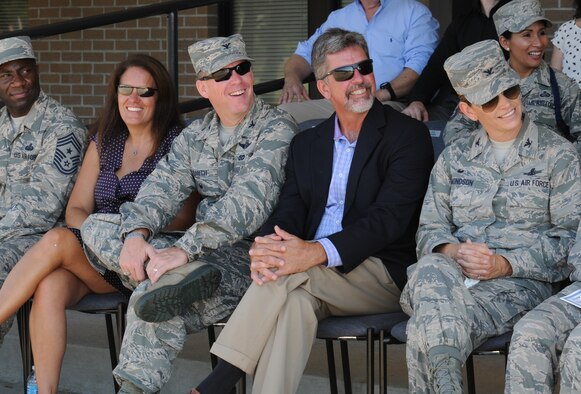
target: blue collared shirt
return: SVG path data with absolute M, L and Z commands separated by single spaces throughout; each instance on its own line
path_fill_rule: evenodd
M 333 267 L 342 265 L 342 260 L 336 248 L 327 236 L 338 232 L 342 230 L 342 223 L 348 177 L 357 141 L 350 143 L 340 130 L 337 117 L 335 117 L 334 144 L 334 149 L 332 175 L 325 211 L 315 235 L 315 239 L 323 246 L 327 255 L 327 267 Z
M 337 27 L 357 32 L 365 36 L 370 52 L 370 57 L 374 62 L 374 72 L 377 88 L 384 82 L 393 81 L 406 67 L 413 70 L 419 75 L 425 67 L 439 40 L 438 30 L 440 25 L 433 17 L 428 8 L 417 0 L 381 0 L 381 4 L 372 19 L 368 22 L 363 8 L 359 0 L 355 0 L 345 7 L 332 12 L 327 19 L 307 41 L 299 42 L 295 54 L 302 56 L 310 65 L 312 48 L 316 39 L 326 30 L 333 27 Z

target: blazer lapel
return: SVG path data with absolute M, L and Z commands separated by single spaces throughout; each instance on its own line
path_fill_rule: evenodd
M 312 196 L 314 209 L 313 211 L 315 216 L 314 221 L 318 224 L 323 214 L 328 196 L 332 173 L 334 145 L 333 137 L 335 116 L 333 116 L 322 123 L 318 131 L 318 138 L 314 140 L 311 146 L 310 156 L 312 165 L 311 171 L 312 173 L 311 179 L 312 183 L 311 185 L 313 192 Z
M 382 135 L 379 129 L 383 128 L 386 124 L 383 106 L 379 101 L 375 100 L 373 107 L 370 110 L 362 126 L 357 142 L 349 174 L 346 193 L 344 215 L 346 214 L 354 200 L 357 191 L 361 173 L 365 165 L 381 139 Z

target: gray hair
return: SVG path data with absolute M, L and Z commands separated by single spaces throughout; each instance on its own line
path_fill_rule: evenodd
M 360 47 L 369 59 L 369 50 L 365 39 L 362 34 L 338 28 L 330 28 L 321 35 L 315 42 L 312 51 L 312 66 L 316 79 L 321 79 L 326 72 L 325 67 L 325 62 L 327 55 L 337 53 L 347 48 L 355 46 Z

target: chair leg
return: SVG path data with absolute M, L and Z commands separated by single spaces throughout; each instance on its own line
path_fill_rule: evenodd
M 351 380 L 349 360 L 348 349 L 348 344 L 346 340 L 340 340 L 341 356 L 342 361 L 343 373 L 345 393 L 348 394 L 352 394 L 352 384 Z
M 32 370 L 33 360 L 29 330 L 29 318 L 32 301 L 29 300 L 21 306 L 17 313 L 17 320 L 19 333 L 21 353 L 23 368 L 23 382 L 26 383 L 26 382 Z M 24 393 L 26 393 L 26 384 L 24 386 Z
M 237 384 L 237 393 L 240 394 L 245 394 L 246 392 L 246 375 L 244 375 L 239 381 Z
M 112 317 L 111 313 L 105 313 L 106 326 L 107 334 L 109 345 L 109 350 L 111 362 L 112 370 L 114 370 L 117 365 L 118 361 L 117 356 L 117 349 L 115 341 L 115 338 L 112 321 Z M 115 378 L 113 377 L 115 392 L 119 390 L 118 384 Z
M 367 394 L 373 394 L 374 390 L 374 334 L 372 328 L 368 328 L 367 333 Z
M 337 379 L 335 364 L 334 353 L 333 342 L 330 338 L 325 340 L 327 354 L 328 368 L 329 372 L 330 394 L 338 394 Z
M 467 384 L 468 382 L 468 393 L 471 394 L 475 394 L 476 392 L 475 385 L 474 370 L 474 366 L 473 355 L 471 354 L 468 358 L 466 362 Z
M 387 394 L 387 354 L 386 356 L 387 346 L 385 336 L 385 330 L 380 330 L 379 337 L 379 390 L 380 394 Z
M 216 336 L 215 327 L 212 323 L 207 327 L 209 346 L 210 349 L 216 340 Z M 210 352 L 210 357 L 212 369 L 216 367 L 218 361 L 218 357 Z

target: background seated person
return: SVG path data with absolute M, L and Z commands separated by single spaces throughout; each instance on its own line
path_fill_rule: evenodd
M 408 270 L 408 282 L 402 293 L 401 306 L 411 316 L 407 326 L 406 358 L 409 376 L 409 391 L 415 393 L 462 393 L 462 366 L 473 350 L 491 337 L 505 333 L 526 313 L 551 295 L 553 283 L 563 280 L 567 276 L 566 260 L 579 223 L 581 196 L 581 185 L 579 157 L 573 146 L 557 134 L 533 123 L 523 111 L 518 85 L 518 75 L 508 67 L 497 41 L 487 40 L 470 46 L 447 60 L 444 66 L 452 84 L 460 96 L 459 108 L 467 116 L 480 124 L 480 128 L 465 138 L 455 141 L 440 156 L 434 167 L 422 210 L 417 236 L 419 261 Z
M 383 102 L 387 102 L 399 111 L 404 108 L 403 100 L 417 80 L 437 44 L 439 24 L 432 16 L 428 8 L 416 0 L 355 0 L 348 5 L 331 13 L 326 21 L 305 41 L 299 42 L 296 52 L 286 61 L 284 72 L 285 82 L 280 100 L 281 103 L 290 103 L 295 99 L 299 101 L 310 100 L 302 82 L 313 70 L 311 66 L 311 54 L 314 43 L 319 36 L 329 28 L 341 28 L 361 33 L 369 44 L 370 57 L 374 62 L 374 69 L 376 84 L 376 97 Z M 286 110 L 300 123 L 308 119 L 320 119 L 329 117 L 333 111 L 332 105 L 326 100 L 316 100 L 305 105 L 295 104 L 281 106 Z
M 409 105 L 401 112 L 420 121 L 437 120 L 443 120 L 447 121 L 450 117 L 458 102 L 457 97 L 444 70 L 443 65 L 446 59 L 460 51 L 467 46 L 486 39 L 496 39 L 497 35 L 492 16 L 496 10 L 511 0 L 471 0 L 471 7 L 466 11 L 458 15 L 447 28 L 442 38 L 408 96 Z
M 563 23 L 559 27 L 552 40 L 553 48 L 550 65 L 555 70 L 561 71 L 575 81 L 581 86 L 581 0 L 574 0 L 575 8 L 576 8 L 573 19 Z
M 543 59 L 544 52 L 548 45 L 549 41 L 546 28 L 551 26 L 551 21 L 544 17 L 542 8 L 539 0 L 513 0 L 497 10 L 493 17 L 501 46 L 509 56 L 509 65 L 519 75 L 522 101 L 526 112 L 537 125 L 542 125 L 560 134 L 576 144 L 578 151 L 581 151 L 581 144 L 577 142 L 581 137 L 581 93 L 578 85 L 567 76 L 559 72 L 554 72 L 556 83 L 554 88 L 559 90 L 560 100 L 556 100 L 553 90 L 550 74 L 550 68 Z M 479 125 L 458 111 L 447 123 L 443 135 L 444 140 L 447 146 L 454 140 L 470 135 Z M 556 114 L 558 105 L 560 107 L 561 117 L 568 131 L 558 124 Z

